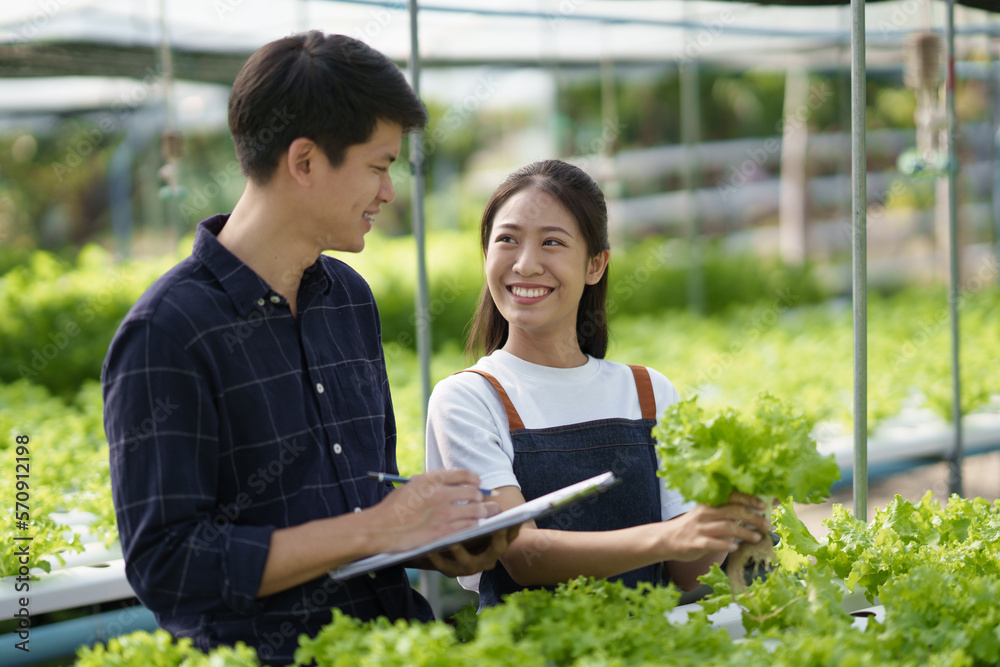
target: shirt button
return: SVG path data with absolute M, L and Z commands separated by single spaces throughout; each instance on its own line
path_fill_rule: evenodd
M 259 298 L 256 302 L 258 306 L 262 306 L 265 304 L 265 300 L 263 298 Z
M 355 507 L 353 511 L 356 513 L 360 513 L 362 510 L 362 508 L 360 507 Z
M 340 443 L 335 443 L 333 446 L 333 450 L 335 454 L 340 454 L 342 451 L 342 447 Z
M 322 383 L 317 383 L 316 386 L 316 391 L 320 394 L 324 393 L 325 389 Z
M 277 304 L 281 302 L 281 297 L 277 295 L 273 295 L 270 297 L 270 301 L 275 304 Z

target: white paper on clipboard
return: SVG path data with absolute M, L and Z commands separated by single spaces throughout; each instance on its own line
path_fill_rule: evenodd
M 334 569 L 327 574 L 333 579 L 339 581 L 397 564 L 479 537 L 531 520 L 545 516 L 607 489 L 621 480 L 609 471 L 544 495 L 488 518 L 480 520 L 476 526 L 453 533 L 419 547 L 400 552 L 380 554 L 364 558 Z

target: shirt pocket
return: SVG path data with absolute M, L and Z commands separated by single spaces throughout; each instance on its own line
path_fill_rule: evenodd
M 386 411 L 388 404 L 385 394 L 386 390 L 382 382 L 382 374 L 378 362 L 359 361 L 339 365 L 335 372 L 345 410 L 335 409 L 342 428 L 354 434 L 357 443 L 366 449 L 384 449 L 386 442 Z
M 382 412 L 383 406 L 381 401 L 382 393 L 381 380 L 378 362 L 350 362 L 337 366 L 335 371 L 338 383 L 348 402 L 357 402 L 368 403 L 378 398 L 378 409 Z

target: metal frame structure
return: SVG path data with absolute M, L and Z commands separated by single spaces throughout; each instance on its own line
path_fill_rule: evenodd
M 854 515 L 866 522 L 868 513 L 867 354 L 867 272 L 866 61 L 865 0 L 851 0 L 851 75 L 852 289 L 854 342 L 853 357 L 853 402 L 854 456 L 853 489 Z M 947 50 L 946 106 L 948 121 L 949 302 L 951 337 L 954 445 L 948 457 L 950 492 L 962 494 L 961 462 L 963 454 L 959 346 L 958 288 L 960 276 L 957 229 L 957 156 L 955 150 L 957 123 L 954 104 L 955 42 L 954 10 L 957 0 L 944 0 L 947 5 L 945 35 Z M 416 177 L 413 182 L 414 229 L 417 240 L 418 262 L 417 333 L 421 364 L 424 416 L 430 391 L 429 362 L 429 317 L 426 278 L 423 260 L 423 163 L 418 138 L 411 139 L 411 155 L 417 156 L 412 166 Z M 409 0 L 411 35 L 410 66 L 413 86 L 419 91 L 420 56 L 417 0 Z M 756 0 L 757 4 L 806 5 L 844 4 L 844 0 Z M 573 20 L 624 22 L 634 19 L 570 15 Z M 984 9 L 997 9 L 987 0 L 963 0 L 961 4 Z M 471 9 L 467 11 L 495 15 L 512 15 L 504 10 Z M 386 5 L 378 0 L 348 0 L 359 4 Z M 517 16 L 542 16 L 532 12 L 516 12 Z
M 853 466 L 854 514 L 861 520 L 867 520 L 868 506 L 867 368 L 867 226 L 865 100 L 866 61 L 865 0 L 849 0 L 851 11 L 850 43 L 851 47 L 852 243 L 852 286 L 854 341 L 854 448 Z M 949 462 L 949 484 L 952 492 L 962 493 L 961 462 L 963 455 L 961 403 L 960 399 L 958 293 L 959 274 L 957 236 L 957 157 L 955 153 L 956 120 L 954 98 L 955 66 L 955 37 L 954 12 L 956 4 L 996 11 L 995 0 L 944 0 L 947 4 L 946 16 L 948 147 L 950 170 L 948 174 L 949 210 L 949 299 L 952 347 L 954 437 Z M 424 175 L 424 152 L 421 134 L 410 136 L 411 180 L 414 234 L 418 260 L 416 320 L 424 416 L 430 391 L 430 321 L 428 285 L 425 260 Z M 488 15 L 545 18 L 542 12 L 515 12 L 469 7 L 460 10 L 407 0 L 410 42 L 408 63 L 412 85 L 419 96 L 421 86 L 420 11 L 450 12 L 459 11 Z M 570 20 L 607 23 L 642 22 L 639 18 L 590 15 L 580 12 L 565 17 Z M 756 4 L 811 5 L 848 4 L 847 0 L 761 0 Z M 172 59 L 165 23 L 160 53 L 170 74 L 186 59 Z M 400 9 L 402 3 L 377 0 L 336 0 L 343 3 Z M 426 576 L 422 583 L 432 604 L 437 608 L 436 579 Z M 728 30 L 761 36 L 775 33 L 762 28 L 730 26 Z M 701 24 L 683 21 L 660 22 L 666 27 L 697 29 Z M 243 58 L 222 54 L 212 62 L 228 67 Z M 830 41 L 837 36 L 832 32 L 814 31 L 817 36 Z M 984 30 L 989 34 L 1000 36 L 1000 27 Z M 5 56 L 0 51 L 0 65 Z

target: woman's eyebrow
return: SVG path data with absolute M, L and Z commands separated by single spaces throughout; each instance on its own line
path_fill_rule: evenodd
M 539 228 L 545 232 L 559 232 L 571 236 L 572 234 L 564 228 L 556 225 L 550 225 Z M 514 222 L 498 222 L 493 229 L 504 228 L 519 230 L 523 228 L 523 226 Z

